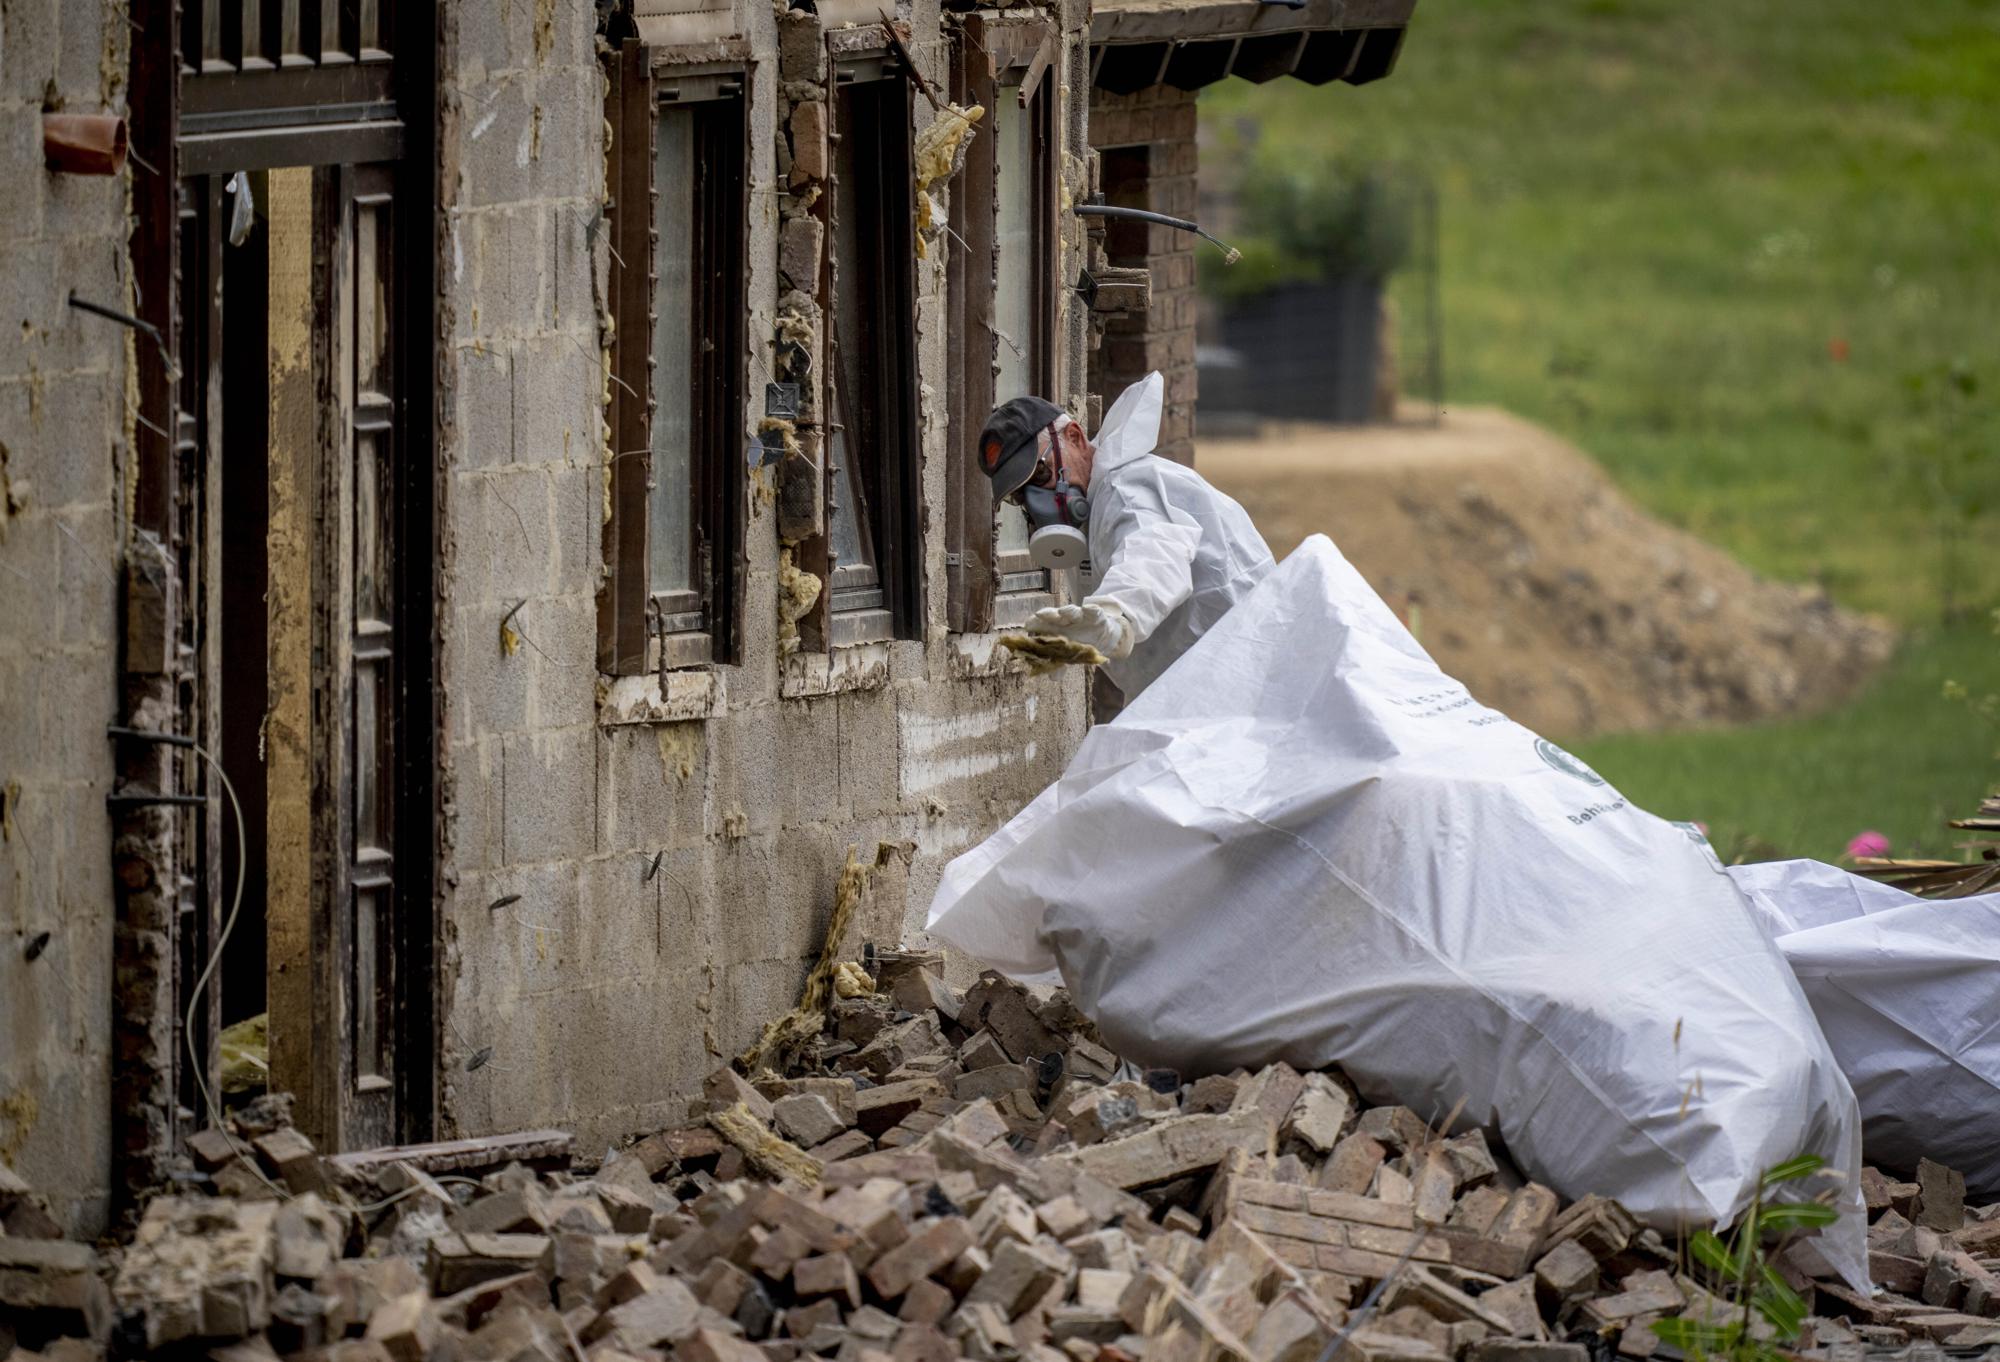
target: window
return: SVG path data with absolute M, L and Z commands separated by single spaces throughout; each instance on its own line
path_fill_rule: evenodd
M 977 631 L 1016 624 L 1045 599 L 1049 574 L 1034 567 L 1027 551 L 1028 528 L 1023 514 L 1009 503 L 995 503 L 989 483 L 967 455 L 993 406 L 1014 397 L 1033 394 L 1059 400 L 1055 358 L 1059 236 L 1054 218 L 1053 82 L 1038 78 L 1055 40 L 1044 22 L 993 24 L 973 15 L 963 29 L 953 97 L 985 105 L 992 114 L 969 150 L 965 170 L 952 187 L 951 299 L 954 389 L 948 512 L 949 616 L 952 629 Z
M 744 215 L 746 127 L 741 73 L 677 74 L 673 80 L 651 80 L 646 47 L 628 42 L 620 53 L 610 96 L 614 143 L 612 226 L 614 288 L 612 517 L 605 534 L 607 581 L 600 613 L 600 667 L 614 674 L 735 660 L 744 490 Z
M 921 483 L 916 432 L 914 305 L 915 265 L 909 92 L 905 82 L 877 64 L 841 66 L 834 115 L 831 318 L 827 414 L 831 642 L 836 645 L 893 637 L 921 637 L 923 616 L 920 568 Z

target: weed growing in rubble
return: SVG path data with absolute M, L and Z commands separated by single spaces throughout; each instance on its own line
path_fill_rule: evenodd
M 1823 1157 L 1803 1153 L 1764 1172 L 1752 1203 L 1726 1241 L 1710 1230 L 1698 1231 L 1688 1242 L 1689 1253 L 1712 1273 L 1741 1310 L 1735 1318 L 1723 1320 L 1685 1315 L 1655 1322 L 1651 1329 L 1663 1341 L 1697 1360 L 1712 1357 L 1734 1362 L 1780 1362 L 1786 1355 L 1781 1346 L 1795 1339 L 1809 1312 L 1807 1303 L 1772 1266 L 1772 1261 L 1798 1232 L 1832 1225 L 1839 1215 L 1834 1207 L 1819 1201 L 1767 1203 L 1765 1197 L 1783 1185 L 1805 1181 L 1825 1168 Z M 1758 1320 L 1767 1328 L 1768 1337 L 1756 1337 Z M 1766 1235 L 1777 1235 L 1774 1245 L 1765 1246 Z

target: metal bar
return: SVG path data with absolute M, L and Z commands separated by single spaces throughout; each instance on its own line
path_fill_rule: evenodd
M 109 793 L 106 797 L 107 808 L 159 805 L 190 806 L 205 806 L 210 796 L 197 795 L 144 793 Z

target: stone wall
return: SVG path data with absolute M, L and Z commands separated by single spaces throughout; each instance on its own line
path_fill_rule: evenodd
M 593 663 L 608 443 L 603 421 L 605 119 L 588 0 L 502 7 L 512 24 L 484 24 L 453 6 L 444 59 L 444 416 L 446 812 L 442 1135 L 561 1124 L 590 1146 L 677 1118 L 702 1075 L 752 1041 L 760 1022 L 790 1007 L 825 928 L 848 845 L 870 860 L 886 844 L 875 897 L 855 937 L 890 943 L 920 919 L 945 860 L 984 836 L 1058 774 L 1086 723 L 1081 677 L 1024 681 L 994 661 L 992 639 L 945 632 L 944 255 L 916 265 L 923 452 L 925 638 L 780 657 L 776 513 L 763 496 L 751 497 L 741 664 L 605 683 Z M 777 34 L 771 6 L 740 0 L 736 26 L 751 48 L 746 432 L 760 416 L 780 295 Z M 927 77 L 944 85 L 936 0 L 922 0 L 905 16 Z M 1068 318 L 1064 383 L 1076 388 L 1080 319 Z M 522 601 L 510 624 L 525 640 L 513 654 L 499 648 L 500 622 Z M 1082 119 L 1069 115 L 1071 159 L 1080 166 Z
M 1200 239 L 1172 228 L 1113 224 L 1107 227 L 1107 239 L 1115 244 L 1122 240 L 1143 251 L 1143 260 L 1112 258 L 1112 264 L 1145 264 L 1151 269 L 1151 304 L 1146 316 L 1111 318 L 1091 359 L 1091 391 L 1102 394 L 1107 406 L 1126 385 L 1157 369 L 1164 374 L 1166 389 L 1159 453 L 1187 464 L 1193 461 L 1194 404 L 1196 396 L 1195 342 L 1198 311 L 1195 249 Z M 1186 218 L 1197 217 L 1196 93 L 1162 85 L 1123 97 L 1093 88 L 1090 98 L 1090 143 L 1103 157 L 1101 184 L 1108 202 Z M 1115 152 L 1126 149 L 1143 154 L 1120 157 Z
M 111 1007 L 114 912 L 109 824 L 104 803 L 114 772 L 105 727 L 116 721 L 118 649 L 115 626 L 129 468 L 128 380 L 133 332 L 67 306 L 70 294 L 129 313 L 125 177 L 58 176 L 43 167 L 42 112 L 123 112 L 128 30 L 113 7 L 74 0 L 0 0 L 0 282 L 0 1159 L 52 1194 L 59 1214 L 74 1231 L 90 1233 L 104 1221 L 110 1172 Z

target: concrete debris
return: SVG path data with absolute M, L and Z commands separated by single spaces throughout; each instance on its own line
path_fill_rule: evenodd
M 1729 1292 L 1609 1198 L 1588 1195 L 1566 1206 L 1477 1130 L 1447 1137 L 1406 1107 L 1368 1107 L 1343 1076 L 1270 1068 L 1197 1079 L 1122 1066 L 1064 999 L 988 976 L 962 995 L 945 985 L 937 955 L 871 954 L 868 971 L 826 968 L 780 1067 L 716 1071 L 679 1125 L 613 1151 L 595 1168 L 548 1157 L 569 1144 L 557 1131 L 322 1159 L 277 1105 L 189 1141 L 189 1183 L 241 1194 L 159 1196 L 122 1252 L 14 1232 L 37 1225 L 35 1192 L 0 1166 L 0 1340 L 20 1354 L 83 1359 L 172 1349 L 229 1361 L 418 1362 L 431 1357 L 546 1362 L 782 1362 L 1137 1361 L 1316 1362 L 1345 1330 L 1342 1362 L 1569 1362 L 1654 1356 L 1659 1319 L 1735 1317 Z M 1867 1170 L 1871 1261 L 1885 1290 L 1869 1298 L 1777 1259 L 1812 1310 L 1796 1352 L 2000 1342 L 2000 1206 L 1969 1207 L 1957 1172 L 1926 1161 L 1907 1184 Z M 825 980 L 859 975 L 880 991 L 843 998 Z M 487 1163 L 501 1150 L 528 1154 L 542 1166 Z

